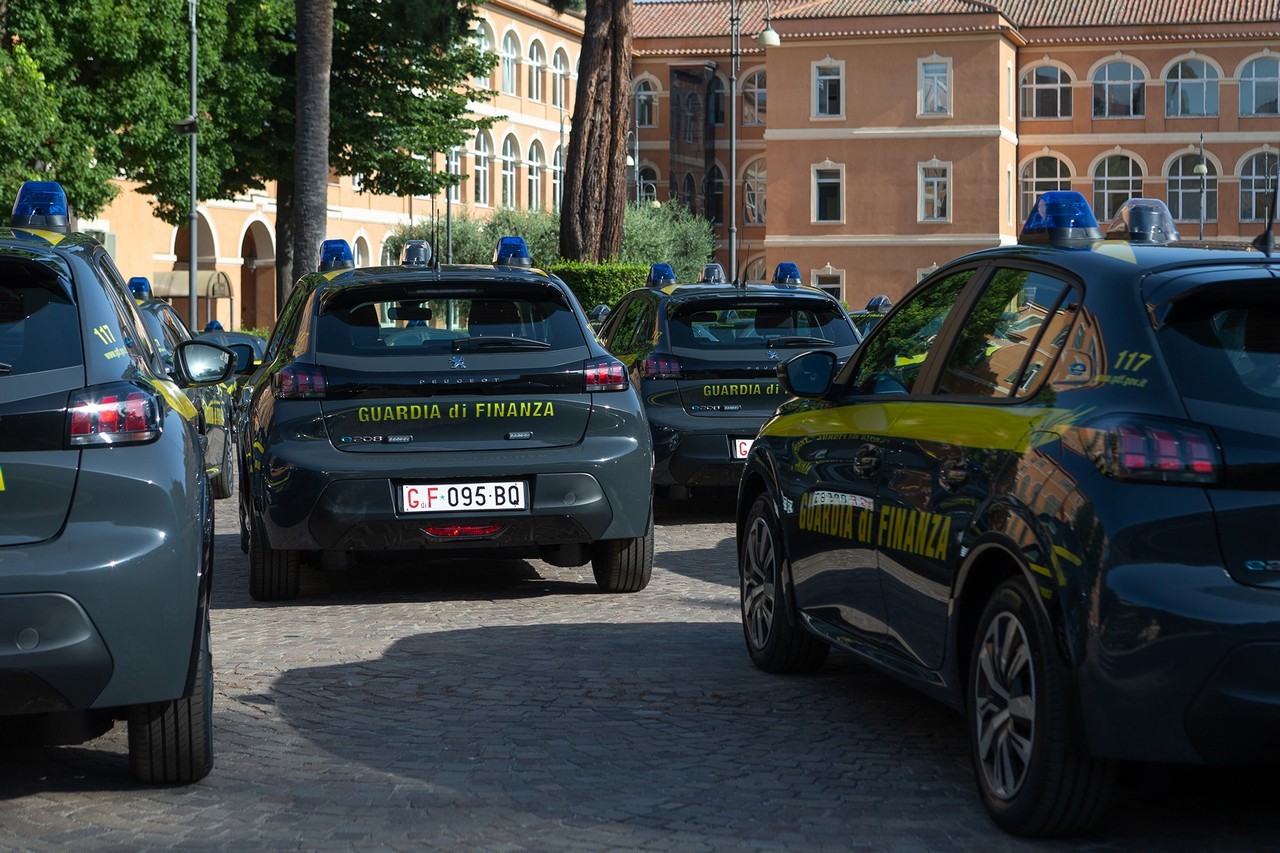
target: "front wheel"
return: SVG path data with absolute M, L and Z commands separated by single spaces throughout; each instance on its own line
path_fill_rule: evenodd
M 209 621 L 206 613 L 201 634 L 192 695 L 173 700 L 132 706 L 129 710 L 127 723 L 130 770 L 136 780 L 143 783 L 182 784 L 195 782 L 207 776 L 213 765 L 212 721 L 213 717 L 213 676 L 209 636 Z
M 739 549 L 740 588 L 743 629 L 749 653 L 754 663 L 762 670 L 774 673 L 792 673 L 812 671 L 822 665 L 831 649 L 827 643 L 803 629 L 789 597 L 782 567 L 784 557 L 776 519 L 769 496 L 761 493 L 752 505 L 745 527 L 744 538 Z
M 981 799 L 994 822 L 1006 831 L 1022 836 L 1061 836 L 1086 832 L 1103 816 L 1114 780 L 1114 762 L 1088 755 L 1069 671 L 1059 660 L 1047 619 L 1022 579 L 1011 579 L 996 589 L 985 608 L 976 633 L 967 682 L 968 722 L 973 765 Z
M 598 541 L 592 549 L 592 570 L 598 586 L 604 592 L 635 592 L 644 589 L 650 582 L 653 564 L 654 542 L 654 530 L 651 510 L 646 534 L 639 538 Z

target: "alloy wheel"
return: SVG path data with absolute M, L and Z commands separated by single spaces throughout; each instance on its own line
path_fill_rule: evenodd
M 769 640 L 777 607 L 777 600 L 775 586 L 777 577 L 776 552 L 770 526 L 765 518 L 757 516 L 752 519 L 745 544 L 742 569 L 742 610 L 748 637 L 754 648 L 763 648 Z
M 988 626 L 980 648 L 973 688 L 978 757 L 987 785 L 994 796 L 1007 801 L 1016 796 L 1026 780 L 1031 762 L 1035 735 L 1036 683 L 1027 633 L 1015 613 L 1006 611 L 997 614 Z

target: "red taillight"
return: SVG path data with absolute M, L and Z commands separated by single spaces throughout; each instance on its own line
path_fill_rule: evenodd
M 273 377 L 273 390 L 276 397 L 282 399 L 309 399 L 322 398 L 326 395 L 327 387 L 326 375 L 323 368 L 315 365 L 301 364 L 292 364 L 278 371 Z
M 161 434 L 161 410 L 159 398 L 152 392 L 130 384 L 114 384 L 85 389 L 72 395 L 68 404 L 68 443 L 72 446 L 97 446 L 135 444 L 150 442 Z
M 625 390 L 628 386 L 627 372 L 625 366 L 620 362 L 611 358 L 601 358 L 585 362 L 583 367 L 584 385 L 584 390 L 591 392 Z
M 644 366 L 644 379 L 679 379 L 681 374 L 681 366 L 678 359 L 669 355 L 651 354 L 646 358 Z
M 1130 417 L 1104 421 L 1080 428 L 1079 433 L 1087 453 L 1102 472 L 1116 479 L 1171 483 L 1212 484 L 1219 482 L 1222 469 L 1222 461 L 1214 437 L 1208 429 L 1187 423 L 1175 423 Z
M 498 533 L 504 529 L 505 525 L 450 525 L 446 526 L 434 526 L 420 528 L 428 535 L 439 538 L 458 538 L 491 536 Z

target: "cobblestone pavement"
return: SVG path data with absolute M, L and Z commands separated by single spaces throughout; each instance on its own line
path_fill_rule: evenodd
M 220 502 L 213 621 L 216 767 L 205 782 L 185 788 L 142 788 L 128 779 L 124 726 L 85 746 L 40 748 L 5 742 L 0 763 L 0 849 L 129 850 L 151 848 L 562 850 L 1008 850 L 1028 846 L 993 829 L 975 799 L 960 717 L 839 653 L 816 676 L 776 677 L 755 670 L 745 652 L 739 626 L 730 498 L 662 506 L 658 512 L 656 569 L 649 589 L 634 595 L 601 595 L 587 570 L 524 562 L 378 565 L 340 574 L 306 575 L 299 600 L 271 607 L 250 601 L 232 500 Z M 1117 793 L 1110 818 L 1097 835 L 1076 841 L 1034 845 L 1039 849 L 1280 850 L 1280 816 L 1271 772 L 1177 768 L 1140 773 Z

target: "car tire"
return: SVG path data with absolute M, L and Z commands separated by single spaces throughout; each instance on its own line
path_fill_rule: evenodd
M 636 592 L 644 589 L 650 582 L 652 571 L 654 551 L 654 528 L 651 508 L 646 534 L 641 537 L 597 542 L 592 550 L 592 568 L 597 585 L 602 591 L 613 593 Z
M 232 495 L 234 488 L 234 478 L 232 444 L 231 438 L 228 433 L 224 446 L 219 472 L 216 476 L 210 478 L 211 486 L 215 500 L 228 498 Z
M 757 668 L 772 673 L 796 673 L 813 671 L 823 664 L 830 650 L 828 643 L 804 630 L 787 590 L 787 580 L 782 568 L 785 557 L 782 551 L 778 524 L 769 495 L 761 493 L 752 504 L 744 529 L 744 539 L 739 558 L 740 592 L 743 631 L 749 653 Z
M 1070 672 L 1060 660 L 1048 620 L 1026 583 L 1018 577 L 999 585 L 988 601 L 975 634 L 966 687 L 969 734 L 974 771 L 980 796 L 992 820 L 1007 832 L 1028 837 L 1073 835 L 1087 831 L 1102 818 L 1114 783 L 1116 762 L 1088 755 Z
M 139 783 L 186 784 L 195 782 L 207 776 L 213 766 L 212 722 L 213 718 L 213 672 L 211 659 L 209 621 L 206 613 L 200 637 L 193 688 L 190 695 L 173 700 L 136 705 L 129 708 L 127 720 L 130 772 Z
M 243 475 L 240 479 L 241 485 L 238 496 L 238 515 L 240 539 L 240 548 L 243 553 L 248 554 L 250 549 L 249 516 L 249 501 L 248 492 L 244 485 L 246 481 Z
M 250 517 L 249 554 L 249 594 L 255 601 L 277 601 L 295 598 L 299 594 L 300 578 L 299 551 L 273 549 L 265 541 L 260 524 Z

